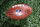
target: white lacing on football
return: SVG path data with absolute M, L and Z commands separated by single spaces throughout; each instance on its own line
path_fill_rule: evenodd
M 24 8 L 24 5 L 23 4 L 20 4 L 12 6 L 12 8 L 19 6 L 23 6 Z

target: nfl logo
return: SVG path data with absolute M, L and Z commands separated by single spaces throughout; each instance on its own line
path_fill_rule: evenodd
M 18 16 L 22 15 L 21 10 L 17 9 L 16 12 L 17 17 Z

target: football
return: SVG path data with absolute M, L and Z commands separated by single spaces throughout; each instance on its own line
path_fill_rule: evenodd
M 32 12 L 32 8 L 29 6 L 25 4 L 18 4 L 14 5 L 7 10 L 6 15 L 10 18 L 16 20 L 21 20 L 27 18 Z

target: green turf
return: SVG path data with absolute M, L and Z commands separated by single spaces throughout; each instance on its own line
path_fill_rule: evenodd
M 0 22 L 0 27 L 40 27 L 40 0 L 0 0 L 0 4 L 1 12 L 0 11 L 1 15 Z M 32 10 L 33 10 L 31 15 L 25 19 L 21 20 L 15 20 L 11 19 L 6 16 L 6 12 L 9 8 L 10 7 L 16 4 L 20 4 L 18 3 L 26 4 L 30 6 L 31 8 L 32 6 Z

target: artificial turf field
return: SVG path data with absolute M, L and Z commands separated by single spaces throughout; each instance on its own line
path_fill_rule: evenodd
M 0 0 L 0 10 L 1 8 L 0 16 L 1 14 L 0 21 L 0 27 L 40 27 L 40 0 Z M 25 19 L 21 20 L 16 20 L 10 19 L 10 18 L 6 16 L 6 12 L 9 8 L 10 7 L 16 4 L 20 4 L 18 3 L 26 4 L 30 6 L 31 8 L 32 6 L 32 10 L 33 10 L 31 15 Z

